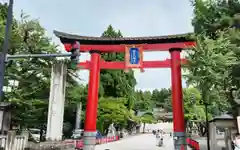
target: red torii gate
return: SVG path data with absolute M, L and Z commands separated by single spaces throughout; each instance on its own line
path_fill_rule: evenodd
M 90 52 L 91 56 L 91 60 L 89 61 L 79 63 L 78 67 L 90 70 L 89 80 L 88 97 L 86 109 L 86 114 L 84 131 L 84 150 L 90 150 L 94 149 L 95 144 L 96 124 L 97 115 L 98 99 L 98 93 L 100 73 L 100 69 L 122 69 L 126 70 L 129 68 L 140 68 L 142 72 L 144 68 L 171 68 L 172 92 L 173 121 L 174 129 L 174 145 L 176 150 L 181 150 L 186 148 L 185 126 L 182 93 L 181 66 L 181 63 L 186 63 L 186 59 L 181 59 L 180 56 L 181 50 L 194 46 L 195 42 L 191 39 L 188 38 L 190 34 L 186 34 L 166 36 L 144 37 L 129 37 L 119 38 L 97 37 L 79 36 L 61 32 L 57 31 L 54 31 L 55 35 L 60 38 L 61 41 L 64 45 L 66 51 L 70 52 L 73 48 L 77 41 L 80 43 L 80 52 Z M 143 51 L 169 51 L 171 55 L 171 59 L 167 59 L 163 61 L 143 61 Z M 100 58 L 100 53 L 110 53 L 113 52 L 120 52 L 125 53 L 125 62 L 109 62 L 105 61 Z

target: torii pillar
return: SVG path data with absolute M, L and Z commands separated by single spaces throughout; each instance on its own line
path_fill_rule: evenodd
M 184 111 L 183 104 L 182 85 L 181 65 L 181 59 L 180 55 L 181 53 L 181 49 L 179 48 L 173 48 L 168 51 L 170 51 L 171 59 L 171 71 L 172 91 L 172 101 L 173 117 L 174 135 L 173 133 L 174 145 L 175 150 L 186 150 L 186 137 L 185 130 Z
M 100 52 L 96 51 L 90 51 L 91 55 L 90 68 L 89 82 L 88 93 L 88 99 L 86 107 L 86 111 L 84 131 L 84 150 L 95 150 L 96 138 L 96 124 L 97 114 L 98 100 L 98 96 L 100 77 Z

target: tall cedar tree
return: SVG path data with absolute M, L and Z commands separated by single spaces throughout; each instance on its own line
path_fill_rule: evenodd
M 136 86 L 136 80 L 134 76 L 134 72 L 132 70 L 127 73 L 126 73 L 122 70 L 101 70 L 100 81 L 102 82 L 100 83 L 104 90 L 104 96 L 107 97 L 107 96 L 114 97 L 127 97 L 131 96 L 128 94 L 133 94 L 135 86 Z M 102 55 L 102 59 L 104 59 L 106 61 L 125 61 L 124 58 L 124 53 L 118 53 L 115 52 L 111 53 L 103 53 Z M 116 31 L 110 24 L 107 29 L 102 35 L 102 37 L 110 37 L 114 38 L 118 37 L 122 37 L 122 35 L 120 31 Z

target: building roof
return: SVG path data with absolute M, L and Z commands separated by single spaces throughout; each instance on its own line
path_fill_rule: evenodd
M 137 116 L 140 117 L 141 117 L 148 114 L 153 115 L 153 112 L 149 111 L 139 111 L 138 113 L 137 111 Z
M 5 111 L 11 108 L 11 103 L 7 102 L 2 102 L 4 103 L 0 103 L 0 108 L 1 112 L 3 110 L 5 110 Z
M 85 36 L 81 36 L 79 35 L 66 33 L 58 31 L 54 31 L 54 34 L 58 37 L 59 37 L 62 43 L 73 43 L 76 41 L 80 42 L 80 44 L 99 45 L 108 45 L 127 44 L 147 44 L 166 43 L 172 43 L 183 42 L 194 41 L 191 37 L 191 35 L 194 33 L 178 34 L 174 35 L 158 36 L 138 37 L 121 37 L 117 38 L 101 37 Z
M 173 113 L 171 112 L 161 112 L 159 113 L 155 113 L 155 116 L 159 117 L 157 118 L 169 119 L 173 119 Z
M 232 115 L 226 114 L 222 114 L 222 115 L 214 117 L 211 121 L 210 119 L 210 122 L 213 122 L 221 120 L 233 120 L 234 119 Z

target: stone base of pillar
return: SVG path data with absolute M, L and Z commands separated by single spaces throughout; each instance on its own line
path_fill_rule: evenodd
M 187 149 L 186 138 L 185 133 L 183 132 L 174 132 L 173 138 L 174 140 L 174 146 L 175 150 L 186 150 Z
M 83 150 L 95 150 L 96 140 L 96 132 L 84 132 L 84 146 Z
M 95 145 L 84 145 L 84 149 L 82 150 L 95 150 Z

